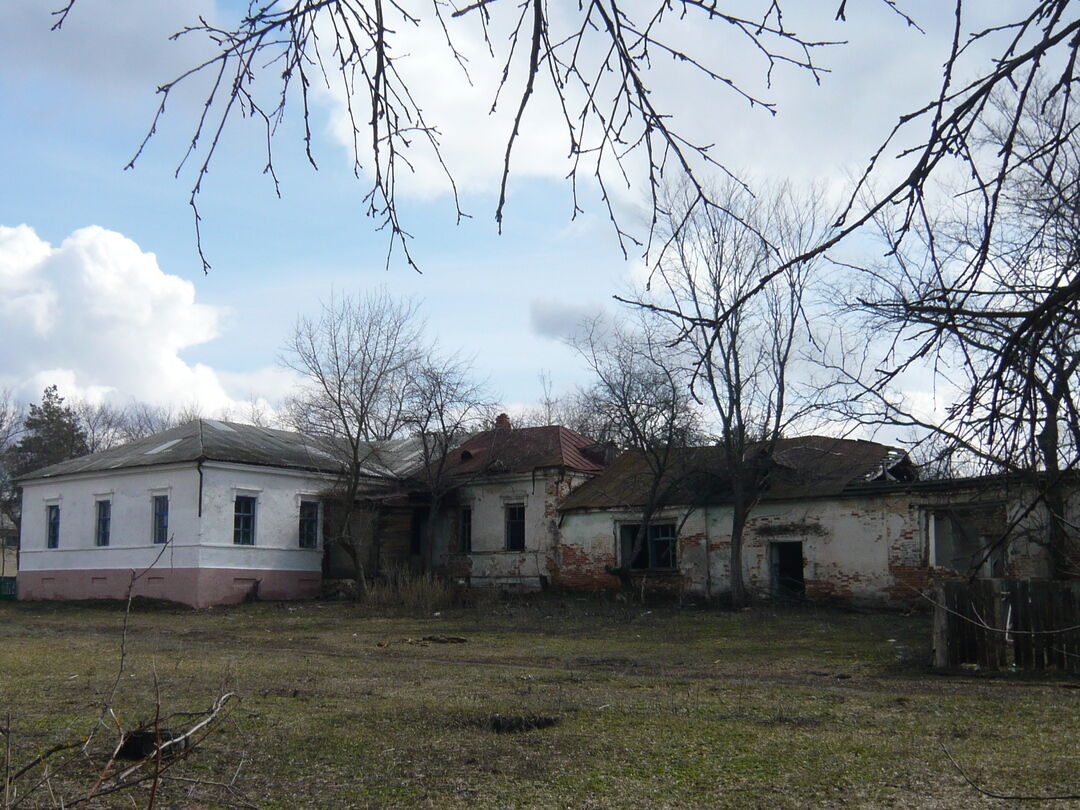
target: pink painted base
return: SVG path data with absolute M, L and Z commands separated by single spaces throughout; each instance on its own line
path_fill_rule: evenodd
M 157 569 L 144 573 L 133 585 L 133 595 L 174 601 L 200 608 L 214 605 L 235 604 L 252 597 L 262 600 L 289 600 L 314 598 L 320 593 L 321 572 L 233 569 Z M 131 582 L 132 571 L 120 569 L 70 571 L 20 571 L 17 576 L 18 598 L 24 600 L 126 599 Z

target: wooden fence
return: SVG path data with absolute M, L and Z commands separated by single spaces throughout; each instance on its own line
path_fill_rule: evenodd
M 940 668 L 976 667 L 997 670 L 1054 670 L 1080 674 L 1080 581 L 996 579 L 940 581 L 934 585 L 934 617 L 933 622 L 934 666 Z

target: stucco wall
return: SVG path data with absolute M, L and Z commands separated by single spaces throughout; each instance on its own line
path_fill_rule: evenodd
M 998 532 L 1026 509 L 1023 493 L 996 493 L 962 488 L 949 491 L 886 491 L 853 497 L 760 504 L 746 526 L 743 544 L 743 574 L 746 585 L 759 596 L 773 593 L 773 544 L 793 542 L 801 544 L 805 590 L 807 598 L 895 604 L 921 604 L 920 592 L 932 576 L 955 574 L 932 567 L 926 515 L 947 504 L 970 505 L 1000 514 Z M 675 571 L 634 572 L 630 580 L 645 587 L 718 597 L 730 589 L 731 510 L 724 506 L 661 510 L 653 522 L 673 522 L 678 526 L 677 563 Z M 622 564 L 618 557 L 619 524 L 640 522 L 640 511 L 577 511 L 564 515 L 557 555 L 558 569 L 556 581 L 568 587 L 588 589 L 617 587 L 621 581 L 608 571 Z M 1033 510 L 1021 523 L 1007 549 L 1006 574 L 1012 576 L 1045 576 L 1047 556 L 1038 541 L 1043 532 L 1039 510 Z M 1069 507 L 1080 508 L 1080 496 L 1074 495 Z
M 315 500 L 327 481 L 316 475 L 239 465 L 204 463 L 200 488 L 200 469 L 193 463 L 70 477 L 54 481 L 32 482 L 24 486 L 19 583 L 20 599 L 125 598 L 133 571 L 154 567 L 138 581 L 135 592 L 199 606 L 238 601 L 257 593 L 260 598 L 298 598 L 317 594 L 321 577 L 321 549 L 299 549 L 299 503 L 302 496 Z M 237 493 L 256 497 L 255 545 L 239 547 L 233 543 L 234 504 Z M 169 543 L 165 548 L 152 542 L 152 507 L 154 495 L 169 496 Z M 95 546 L 96 501 L 111 501 L 109 546 Z M 59 548 L 47 550 L 46 505 L 60 506 Z
M 450 575 L 468 578 L 476 585 L 513 585 L 534 588 L 558 578 L 559 562 L 557 557 L 560 535 L 558 505 L 560 500 L 588 476 L 551 469 L 538 471 L 533 475 L 511 476 L 489 479 L 462 488 L 457 494 L 458 504 L 472 508 L 472 553 L 467 555 L 452 553 L 447 561 Z M 506 551 L 505 507 L 514 503 L 523 503 L 525 507 L 525 547 L 523 551 Z M 448 510 L 443 531 L 450 548 L 456 551 L 460 548 L 458 509 Z

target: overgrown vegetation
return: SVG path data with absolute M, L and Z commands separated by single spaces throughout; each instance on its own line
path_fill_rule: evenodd
M 735 613 L 636 605 L 577 597 L 541 596 L 445 610 L 419 618 L 388 617 L 372 606 L 343 603 L 254 604 L 196 612 L 140 604 L 129 619 L 126 676 L 113 703 L 119 719 L 136 722 L 154 715 L 158 689 L 163 711 L 205 705 L 222 691 L 236 692 L 243 702 L 184 765 L 186 777 L 235 780 L 246 801 L 264 808 L 429 806 L 434 807 L 980 807 L 986 804 L 946 760 L 941 742 L 978 784 L 1009 793 L 1075 792 L 1079 691 L 1069 682 L 941 677 L 927 671 L 928 617 L 848 614 L 821 609 L 757 609 Z M 10 714 L 12 762 L 27 761 L 44 747 L 70 739 L 92 720 L 113 675 L 124 610 L 119 605 L 0 603 L 0 646 L 5 652 L 0 714 Z M 163 783 L 158 806 L 228 806 L 234 799 L 209 785 Z

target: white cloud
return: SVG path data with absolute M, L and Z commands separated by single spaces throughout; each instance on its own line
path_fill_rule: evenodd
M 223 375 L 205 364 L 185 362 L 182 350 L 210 341 L 218 335 L 224 310 L 197 302 L 194 284 L 161 270 L 154 255 L 122 235 L 93 225 L 74 232 L 57 247 L 50 246 L 27 225 L 12 228 L 0 226 L 0 366 L 3 384 L 14 385 L 27 399 L 36 399 L 45 385 L 56 384 L 63 394 L 98 401 L 109 399 L 123 404 L 132 398 L 171 407 L 196 402 L 207 412 L 242 410 L 248 399 L 279 398 L 288 386 L 287 376 L 272 370 Z

